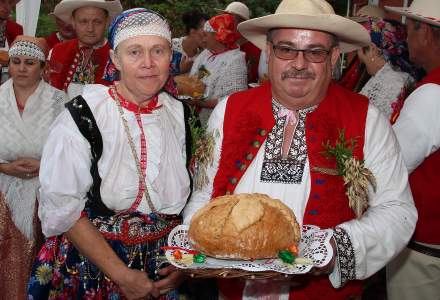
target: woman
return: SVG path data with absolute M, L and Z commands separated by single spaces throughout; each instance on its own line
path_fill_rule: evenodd
M 358 56 L 361 62 L 365 64 L 367 72 L 371 77 L 363 87 L 360 93 L 368 97 L 372 103 L 376 105 L 390 120 L 393 124 L 394 115 L 398 113 L 409 90 L 414 82 L 415 70 L 408 60 L 408 53 L 406 41 L 406 32 L 404 26 L 397 21 L 387 20 L 379 20 L 369 19 L 364 25 L 370 33 L 371 38 L 373 42 L 369 47 L 358 51 Z
M 211 18 L 204 26 L 204 32 L 203 41 L 206 45 L 206 49 L 195 60 L 189 75 L 198 77 L 204 83 L 206 87 L 204 95 L 204 100 L 193 100 L 191 104 L 201 107 L 200 118 L 202 124 L 206 124 L 212 110 L 221 98 L 235 92 L 247 89 L 247 68 L 245 60 L 245 54 L 240 51 L 236 43 L 240 36 L 237 31 L 235 22 L 233 16 L 228 14 L 223 14 Z
M 4 299 L 24 299 L 27 281 L 30 273 L 33 259 L 36 253 L 36 245 L 41 238 L 41 230 L 37 228 L 36 202 L 39 197 L 39 183 L 38 174 L 42 149 L 48 135 L 50 125 L 62 110 L 67 97 L 64 93 L 52 87 L 42 80 L 48 50 L 45 40 L 24 36 L 18 36 L 9 49 L 9 72 L 11 78 L 0 87 L 0 212 L 0 269 L 4 271 L 0 273 L 0 293 Z
M 185 158 L 185 131 L 183 105 L 161 90 L 168 79 L 171 56 L 171 33 L 167 21 L 157 13 L 146 9 L 137 8 L 126 11 L 114 19 L 110 27 L 109 42 L 112 50 L 110 55 L 120 79 L 113 86 L 91 85 L 86 87 L 81 97 L 75 98 L 64 113 L 55 122 L 43 153 L 40 175 L 42 199 L 39 211 L 43 232 L 48 239 L 37 257 L 28 289 L 29 296 L 35 299 L 71 299 L 118 299 L 122 298 L 135 299 L 161 296 L 161 300 L 178 298 L 175 288 L 183 276 L 172 267 L 163 267 L 163 252 L 160 248 L 165 245 L 168 233 L 181 221 L 178 215 L 184 206 L 190 191 Z
M 205 15 L 195 10 L 185 13 L 182 17 L 182 21 L 185 26 L 186 36 L 181 37 L 172 39 L 172 48 L 177 57 L 180 55 L 176 62 L 178 65 L 173 75 L 189 72 L 191 68 L 194 61 L 200 53 L 204 47 L 202 42 L 203 28 L 204 24 L 209 18 Z

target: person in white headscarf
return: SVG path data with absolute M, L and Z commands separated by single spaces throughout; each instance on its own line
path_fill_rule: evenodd
M 81 96 L 74 98 L 54 124 L 43 152 L 40 174 L 41 188 L 41 200 L 39 210 L 43 233 L 48 238 L 37 258 L 27 292 L 34 299 L 44 299 L 48 294 L 75 298 L 128 299 L 143 299 L 152 296 L 161 299 L 178 299 L 177 287 L 183 276 L 171 266 L 164 266 L 163 251 L 169 233 L 181 220 L 179 215 L 185 204 L 190 192 L 190 181 L 186 166 L 186 153 L 184 111 L 183 104 L 162 90 L 168 80 L 171 55 L 171 32 L 167 22 L 162 16 L 150 10 L 139 8 L 125 11 L 115 18 L 110 28 L 109 39 L 112 63 L 107 65 L 108 76 L 119 79 L 111 86 L 97 85 L 86 86 Z M 54 246 L 57 254 L 53 256 Z
M 47 52 L 47 46 L 45 40 L 26 36 L 18 36 L 9 49 L 9 70 L 11 78 L 0 87 L 0 138 L 1 142 L 0 153 L 0 270 L 8 270 L 0 273 L 0 293 L 4 299 L 24 299 L 26 285 L 31 269 L 32 261 L 36 253 L 36 245 L 41 239 L 41 231 L 37 225 L 36 207 L 39 196 L 38 190 L 40 185 L 38 175 L 41 155 L 43 147 L 48 135 L 50 125 L 63 109 L 63 105 L 67 100 L 67 94 L 51 86 L 42 80 Z

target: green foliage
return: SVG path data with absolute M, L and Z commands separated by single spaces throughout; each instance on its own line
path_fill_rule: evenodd
M 37 27 L 36 36 L 41 37 L 48 36 L 52 32 L 57 30 L 54 22 L 52 18 L 47 15 L 47 13 L 41 12 L 40 13 Z
M 347 141 L 345 137 L 345 129 L 341 129 L 339 133 L 339 138 L 333 147 L 329 140 L 323 146 L 325 150 L 323 154 L 327 157 L 333 157 L 336 159 L 338 172 L 339 175 L 345 175 L 345 161 L 353 156 L 353 151 L 356 146 L 357 142 L 354 138 Z
M 216 15 L 218 12 L 215 8 L 221 9 L 226 7 L 229 3 L 235 0 L 203 0 L 205 1 L 194 0 L 120 0 L 125 10 L 126 9 L 137 7 L 143 7 L 157 11 L 167 18 L 171 26 L 174 36 L 180 36 L 184 35 L 184 26 L 181 20 L 181 16 L 186 12 L 193 10 L 198 10 L 210 16 Z M 46 35 L 52 31 L 56 30 L 55 25 L 51 19 L 47 17 L 47 13 L 52 11 L 54 7 L 61 0 L 42 0 L 40 16 L 37 32 L 38 36 Z M 250 17 L 258 17 L 273 13 L 281 0 L 240 0 L 249 7 L 252 13 Z M 335 10 L 338 14 L 345 15 L 346 11 L 346 6 L 347 0 L 330 0 L 329 2 L 334 6 Z
M 191 147 L 191 154 L 194 156 L 199 145 L 198 142 L 199 141 L 203 138 L 206 132 L 206 128 L 205 126 L 201 126 L 194 107 L 190 105 L 191 113 L 191 114 L 188 120 L 188 122 L 190 129 L 192 142 Z
M 181 16 L 186 12 L 193 10 L 198 10 L 210 16 L 212 16 L 218 13 L 214 8 L 225 8 L 232 0 L 207 0 L 203 1 L 193 0 L 165 0 L 167 1 L 153 0 L 148 1 L 142 0 L 120 0 L 125 10 L 126 9 L 137 7 L 143 7 L 154 10 L 162 14 L 169 20 L 174 36 L 180 36 L 184 35 L 184 26 L 181 20 Z M 56 29 L 53 22 L 47 18 L 47 13 L 52 11 L 54 7 L 60 0 L 42 0 L 42 7 L 37 32 L 40 36 Z M 278 4 L 278 0 L 242 0 L 252 11 L 252 17 L 262 16 L 273 12 Z

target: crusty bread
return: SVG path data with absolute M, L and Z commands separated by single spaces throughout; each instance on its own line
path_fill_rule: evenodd
M 205 84 L 201 81 L 197 79 L 197 77 L 185 75 L 179 75 L 174 77 L 174 81 L 176 82 L 177 88 L 179 95 L 185 95 L 197 98 L 201 96 L 203 96 L 205 89 Z
M 287 248 L 292 245 L 297 245 L 300 239 L 300 228 L 292 211 L 279 200 L 271 198 L 263 194 L 238 194 L 218 197 L 212 200 L 193 216 L 188 233 L 190 241 L 196 249 L 207 255 L 219 258 L 238 259 L 247 260 L 276 257 L 279 251 Z
M 3 65 L 7 65 L 8 63 L 9 58 L 8 53 L 8 52 L 4 50 L 0 50 L 0 64 Z

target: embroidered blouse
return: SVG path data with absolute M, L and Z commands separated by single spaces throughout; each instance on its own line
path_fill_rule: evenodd
M 146 182 L 151 200 L 157 211 L 166 214 L 178 214 L 183 208 L 190 191 L 188 173 L 185 166 L 185 136 L 184 117 L 182 104 L 162 92 L 158 98 L 158 108 L 149 113 L 134 111 L 127 105 L 122 108 L 139 157 L 146 147 Z M 65 111 L 54 124 L 43 153 L 40 172 L 41 190 L 41 200 L 39 211 L 43 233 L 48 237 L 66 232 L 76 223 L 85 205 L 86 195 L 92 183 L 92 178 L 90 174 L 91 156 L 89 143 L 81 134 L 69 113 Z M 134 160 L 115 100 L 110 96 L 109 88 L 101 85 L 86 85 L 82 95 L 88 103 L 95 118 L 103 139 L 103 154 L 98 163 L 98 169 L 102 179 L 101 188 L 102 201 L 107 207 L 116 212 L 128 209 L 137 198 L 139 190 L 139 179 Z M 151 212 L 143 195 L 137 210 L 144 213 Z M 144 132 L 145 144 L 142 148 L 142 132 Z

